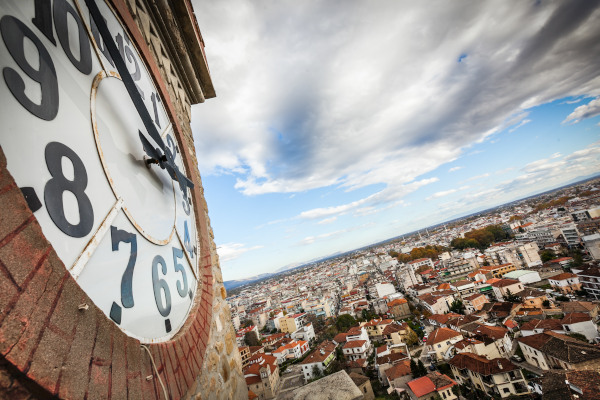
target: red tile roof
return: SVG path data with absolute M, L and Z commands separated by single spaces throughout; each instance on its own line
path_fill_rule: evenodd
M 518 367 L 511 363 L 508 359 L 502 358 L 497 358 L 489 360 L 482 356 L 467 352 L 456 354 L 449 362 L 449 363 L 460 370 L 467 369 L 485 376 L 493 375 L 518 369 Z
M 453 380 L 446 375 L 442 375 L 436 371 L 435 372 L 409 382 L 407 384 L 412 392 L 414 393 L 417 398 L 431 393 L 435 391 L 442 391 L 457 384 Z
M 578 276 L 572 273 L 564 272 L 559 274 L 548 278 L 549 279 L 558 281 L 565 280 L 573 278 L 577 278 Z
M 442 327 L 435 330 L 429 335 L 427 340 L 427 344 L 430 345 L 436 344 L 461 335 L 461 333 L 451 329 Z
M 410 360 L 403 360 L 385 371 L 387 378 L 392 381 L 397 378 L 411 374 L 410 364 Z
M 365 340 L 353 340 L 355 341 L 350 341 L 346 343 L 343 347 L 344 349 L 349 348 L 358 348 L 363 346 L 366 342 Z

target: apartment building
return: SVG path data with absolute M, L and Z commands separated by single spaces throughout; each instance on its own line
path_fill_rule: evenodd
M 484 357 L 471 353 L 464 352 L 454 356 L 449 362 L 454 377 L 459 384 L 466 384 L 484 392 L 491 396 L 498 396 L 502 398 L 529 394 L 527 382 L 520 368 L 512 363 L 507 358 L 497 358 L 488 360 Z
M 553 289 L 559 292 L 564 294 L 571 293 L 581 290 L 582 286 L 578 276 L 572 273 L 565 272 L 548 278 L 549 283 Z
M 304 313 L 298 313 L 296 314 L 288 315 L 280 319 L 279 322 L 281 331 L 287 333 L 291 333 L 297 330 L 303 326 L 305 322 L 306 314 Z
M 365 340 L 354 340 L 346 342 L 342 348 L 343 353 L 347 360 L 352 361 L 359 359 L 364 359 L 368 358 L 371 348 L 370 343 Z
M 576 276 L 577 275 L 582 285 L 583 289 L 597 300 L 600 299 L 600 268 L 588 268 L 584 270 L 576 272 Z
M 572 369 L 587 370 L 600 368 L 600 350 L 597 346 L 586 343 L 561 334 L 550 331 L 544 331 L 546 332 L 518 338 L 517 341 L 528 363 L 543 370 L 548 370 L 554 368 L 570 370 Z
M 305 382 L 307 382 L 314 377 L 313 373 L 316 366 L 319 370 L 323 373 L 335 358 L 335 350 L 337 346 L 332 341 L 326 341 L 322 343 L 300 363 Z
M 243 370 L 244 376 L 249 390 L 256 394 L 259 399 L 264 400 L 272 399 L 276 397 L 280 388 L 280 382 L 279 369 L 276 357 L 264 354 L 258 354 L 249 358 L 249 364 Z
M 450 348 L 456 343 L 464 339 L 463 335 L 459 332 L 448 328 L 438 328 L 431 333 L 428 337 L 424 351 L 433 360 L 442 360 L 448 358 L 452 355 L 449 352 Z

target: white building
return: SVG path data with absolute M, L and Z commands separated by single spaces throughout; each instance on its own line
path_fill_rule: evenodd
M 383 298 L 384 296 L 396 293 L 396 291 L 393 284 L 389 283 L 378 283 L 374 285 L 377 293 L 377 297 L 379 298 Z

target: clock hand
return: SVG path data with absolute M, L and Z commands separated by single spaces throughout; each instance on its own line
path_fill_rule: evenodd
M 166 147 L 164 142 L 155 127 L 148 110 L 147 110 L 123 59 L 97 6 L 94 0 L 85 0 L 86 4 L 110 55 L 119 73 L 129 95 L 150 137 L 158 144 L 160 148 L 165 154 L 161 155 L 159 151 L 150 144 L 141 132 L 139 132 L 141 141 L 145 152 L 157 162 L 163 169 L 166 168 L 172 179 L 179 182 L 180 188 L 183 192 L 185 197 L 187 197 L 186 187 L 194 188 L 194 184 L 183 174 L 179 170 L 175 164 L 172 156 Z
M 130 97 L 133 102 L 136 109 L 141 118 L 146 130 L 152 139 L 159 145 L 160 149 L 164 151 L 165 145 L 160 135 L 156 129 L 148 111 L 147 110 L 123 59 L 120 54 L 107 26 L 94 0 L 85 0 L 91 15 L 110 55 L 118 71 Z
M 194 187 L 193 183 L 174 165 L 170 151 L 166 148 L 165 154 L 161 155 L 158 149 L 154 148 L 150 142 L 144 136 L 141 131 L 138 131 L 144 150 L 151 158 L 147 163 L 154 163 L 159 164 L 162 168 L 167 170 L 172 179 L 178 182 L 183 193 L 184 193 L 184 197 L 187 197 L 186 186 L 192 188 Z

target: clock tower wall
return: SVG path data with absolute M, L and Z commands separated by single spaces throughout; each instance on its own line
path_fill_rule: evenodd
M 199 283 L 193 307 L 183 327 L 172 339 L 163 342 L 143 344 L 127 335 L 101 311 L 78 285 L 44 235 L 35 215 L 9 170 L 4 152 L 0 151 L 0 398 L 23 399 L 45 398 L 88 399 L 165 398 L 164 390 L 169 398 L 228 399 L 248 398 L 225 291 L 197 162 L 191 126 L 191 105 L 216 97 L 204 51 L 204 43 L 189 1 L 109 0 L 138 49 L 165 103 L 165 109 L 173 124 L 173 131 L 182 147 L 181 155 L 189 177 L 194 184 L 193 199 L 199 242 Z

